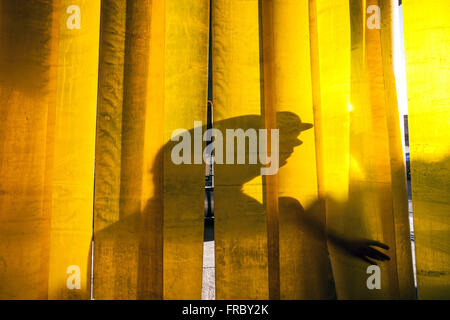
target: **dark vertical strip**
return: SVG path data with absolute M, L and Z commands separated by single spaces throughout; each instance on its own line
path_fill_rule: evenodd
M 312 96 L 313 100 L 314 120 L 314 127 L 316 146 L 316 165 L 318 185 L 318 193 L 321 198 L 325 195 L 323 169 L 323 145 L 321 131 L 322 133 L 321 121 L 322 117 L 321 100 L 320 76 L 319 52 L 317 14 L 317 0 L 309 0 L 309 26 L 310 32 L 309 36 L 310 40 L 310 52 L 311 74 Z
M 267 150 L 271 150 L 275 149 L 271 145 L 271 130 L 276 128 L 276 114 L 274 96 L 274 83 L 275 79 L 274 64 L 273 0 L 259 0 L 259 7 L 260 47 L 261 85 L 262 115 L 264 116 L 265 126 L 268 132 L 267 139 Z M 279 227 L 278 204 L 277 175 L 266 175 L 264 179 L 263 191 L 265 204 L 267 209 L 267 226 L 268 248 L 268 258 L 269 300 L 280 300 L 280 273 L 279 250 Z M 278 152 L 278 147 L 275 151 Z
M 206 168 L 205 187 L 205 214 L 204 237 L 205 241 L 214 241 L 214 212 L 213 208 L 214 204 L 214 164 L 204 164 L 209 167 Z M 212 0 L 209 0 L 209 18 L 208 61 L 208 77 L 207 92 L 208 96 L 207 111 L 207 130 L 212 129 L 213 125 L 213 83 L 212 60 Z M 206 148 L 212 144 L 212 140 L 206 142 Z M 211 152 L 210 157 L 213 156 Z

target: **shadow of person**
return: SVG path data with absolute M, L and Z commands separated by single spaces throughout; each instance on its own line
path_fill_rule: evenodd
M 215 206 L 216 288 L 216 299 L 259 299 L 268 297 L 267 286 L 268 281 L 266 200 L 264 196 L 265 178 L 260 176 L 261 164 L 249 164 L 248 153 L 245 165 L 231 164 L 215 164 Z M 386 245 L 373 240 L 347 238 L 325 227 L 325 199 L 320 199 L 305 209 L 296 198 L 289 197 L 278 197 L 278 211 L 280 223 L 280 282 L 283 297 L 306 298 L 327 298 L 333 295 L 329 279 L 329 265 L 327 247 L 327 240 L 343 253 L 374 265 L 376 260 L 389 260 L 388 256 L 372 246 L 376 246 L 388 249 Z M 294 150 L 303 143 L 299 138 L 301 132 L 310 129 L 313 125 L 303 123 L 298 116 L 290 112 L 278 112 L 277 117 L 277 127 L 279 131 L 279 167 L 286 165 Z M 214 127 L 223 132 L 227 129 L 264 129 L 264 119 L 258 115 L 239 117 L 216 122 Z M 304 274 L 291 277 L 292 273 Z M 347 204 L 337 204 L 343 208 Z
M 196 148 L 195 140 L 197 127 L 187 131 L 194 141 L 189 146 L 192 157 L 184 163 L 175 164 L 173 160 L 173 149 L 182 139 L 178 136 L 163 145 L 155 157 L 152 169 L 152 181 L 153 195 L 139 212 L 124 217 L 108 227 L 95 233 L 94 271 L 98 267 L 102 272 L 94 272 L 94 292 L 100 292 L 103 299 L 201 299 L 202 274 L 204 183 L 205 162 L 194 164 Z M 234 157 L 234 164 L 215 163 L 215 185 L 216 295 L 217 299 L 257 299 L 268 298 L 267 227 L 264 193 L 264 181 L 261 176 L 261 163 L 249 163 L 252 152 L 247 145 L 245 149 L 245 162 L 237 165 L 237 148 Z M 280 220 L 288 221 L 294 229 L 298 229 L 319 244 L 310 246 L 322 252 L 308 258 L 311 265 L 323 265 L 323 256 L 327 257 L 326 240 L 331 241 L 345 253 L 373 264 L 373 260 L 389 260 L 388 256 L 377 250 L 373 246 L 389 249 L 385 245 L 375 241 L 354 239 L 348 239 L 326 230 L 324 220 L 323 199 L 317 200 L 311 207 L 304 209 L 297 199 L 282 197 L 278 200 Z M 303 143 L 297 138 L 301 132 L 312 128 L 311 124 L 302 123 L 298 116 L 290 112 L 278 112 L 277 117 L 277 127 L 279 131 L 279 167 L 284 166 L 296 147 Z M 246 115 L 215 122 L 214 128 L 223 133 L 224 138 L 227 129 L 259 130 L 264 128 L 264 118 L 259 115 Z M 128 191 L 121 194 L 120 202 L 127 200 L 121 197 L 132 194 Z M 224 163 L 226 145 L 237 141 L 224 141 Z M 312 263 L 314 256 L 321 256 L 316 264 Z M 318 277 L 327 278 L 328 274 L 319 273 Z M 220 151 L 214 150 L 217 162 Z M 204 150 L 205 144 L 202 140 L 200 150 Z M 296 257 L 294 261 L 299 262 L 303 257 Z M 293 241 L 302 240 L 289 237 L 285 237 Z M 201 127 L 203 134 L 207 128 Z M 295 235 L 300 234 L 291 228 Z

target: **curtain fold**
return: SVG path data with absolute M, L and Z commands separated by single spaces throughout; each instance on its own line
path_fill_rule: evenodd
M 382 52 L 381 47 L 391 46 L 391 16 L 392 4 L 355 0 L 347 3 L 339 2 L 317 1 L 315 5 L 317 17 L 317 49 L 310 51 L 319 55 L 312 56 L 313 70 L 318 70 L 318 75 L 313 75 L 321 94 L 315 98 L 316 134 L 321 156 L 319 160 L 319 189 L 323 180 L 323 191 L 327 198 L 327 228 L 352 240 L 361 239 L 377 240 L 389 245 L 390 261 L 381 264 L 381 290 L 368 290 L 366 283 L 368 276 L 366 272 L 367 264 L 360 260 L 342 254 L 342 249 L 329 242 L 329 247 L 337 296 L 342 299 L 367 298 L 409 298 L 414 297 L 409 239 L 405 228 L 408 224 L 406 189 L 403 164 L 389 155 L 398 155 L 401 149 L 396 100 L 392 93 L 396 91 L 392 71 L 392 62 L 388 54 Z M 366 10 L 369 5 L 381 5 L 382 29 L 369 29 L 366 24 L 367 19 Z M 399 196 L 393 195 L 393 187 Z M 319 67 L 314 69 L 314 63 L 318 63 Z M 401 284 L 399 278 L 400 271 L 402 279 Z
M 51 1 L 36 1 L 37 8 L 28 1 L 3 1 L 0 6 L 0 82 L 1 115 L 4 123 L 0 130 L 1 156 L 0 160 L 1 180 L 0 250 L 2 259 L 0 277 L 0 298 L 5 299 L 46 299 L 48 295 L 48 281 L 52 187 L 53 140 L 56 103 L 56 79 L 57 51 L 60 15 L 56 13 L 58 4 Z
M 350 104 L 350 54 L 351 50 L 350 39 L 350 14 L 348 2 L 309 1 L 311 69 L 312 87 L 317 164 L 318 195 L 331 199 L 325 202 L 326 218 L 326 229 L 342 229 L 346 226 L 342 216 L 345 211 L 340 203 L 346 203 L 348 199 L 349 167 L 349 119 L 348 108 Z M 334 283 L 338 296 L 344 285 L 341 281 L 340 274 L 345 268 L 339 263 L 341 256 L 330 245 L 328 249 L 332 267 Z
M 147 77 L 149 72 L 148 67 L 149 27 L 152 7 L 146 2 L 131 1 L 103 1 L 101 9 L 101 30 L 97 133 L 94 216 L 94 287 L 93 298 L 98 299 L 137 299 L 139 289 L 137 281 L 139 264 L 139 229 L 143 175 L 143 163 L 145 126 Z M 158 296 L 162 298 L 161 266 L 156 264 L 152 273 L 160 275 L 155 277 L 153 286 Z M 156 149 L 162 145 L 162 138 L 155 137 Z M 156 248 L 155 257 L 161 261 L 161 249 Z M 159 116 L 161 106 L 155 106 L 155 115 Z M 159 78 L 160 88 L 163 88 L 163 79 Z M 160 239 L 154 238 L 156 244 Z
M 70 29 L 67 24 L 72 12 L 68 9 L 71 3 L 67 1 L 41 1 L 33 2 L 18 1 L 1 3 L 1 91 L 2 111 L 8 124 L 2 128 L 2 175 L 3 179 L 2 220 L 2 254 L 4 266 L 1 283 L 2 297 L 18 299 L 86 299 L 90 297 L 90 249 L 91 239 L 97 82 L 99 19 L 99 2 L 79 1 L 78 6 L 86 15 L 80 28 Z
M 216 299 L 269 299 L 266 209 L 263 190 L 263 180 L 260 175 L 258 165 L 240 164 L 215 164 L 215 251 Z M 212 54 L 214 117 L 214 126 L 224 134 L 226 129 L 258 129 L 264 127 L 262 104 L 259 28 L 259 0 L 244 1 L 222 0 L 213 0 L 212 5 Z M 246 149 L 246 159 L 250 155 Z
M 292 151 L 295 157 L 286 163 L 280 160 L 280 173 L 273 177 L 254 177 L 247 183 L 223 177 L 231 168 L 218 164 L 216 172 L 216 231 L 217 297 L 221 298 L 221 290 L 234 282 L 248 281 L 245 272 L 237 272 L 245 260 L 247 270 L 253 270 L 250 281 L 268 282 L 269 298 L 332 298 L 332 285 L 328 282 L 329 268 L 326 239 L 310 233 L 317 225 L 347 239 L 346 246 L 365 238 L 389 244 L 391 261 L 381 265 L 382 289 L 371 291 L 367 286 L 367 263 L 343 253 L 344 246 L 336 247 L 336 242 L 329 243 L 336 292 L 339 298 L 414 298 L 408 226 L 406 188 L 397 110 L 391 53 L 392 30 L 391 25 L 393 4 L 357 0 L 348 2 L 312 1 L 307 6 L 287 1 L 259 1 L 260 39 L 256 39 L 256 30 L 246 24 L 255 23 L 256 2 L 214 2 L 213 21 L 213 58 L 216 123 L 221 127 L 223 120 L 232 115 L 241 115 L 234 120 L 244 128 L 244 110 L 259 115 L 266 130 L 276 125 L 280 130 L 280 157 L 290 158 Z M 294 126 L 282 117 L 281 111 L 298 112 L 297 116 L 314 121 L 315 129 L 303 134 L 305 144 L 298 148 L 283 131 Z M 247 247 L 256 245 L 247 240 L 237 243 L 230 229 L 237 230 L 242 234 L 255 233 L 267 238 L 267 244 L 262 240 L 252 239 L 267 246 L 268 253 L 261 251 L 263 261 L 251 265 Z M 382 30 L 366 28 L 366 10 L 369 5 L 381 5 Z M 248 210 L 261 211 L 260 222 L 243 220 Z M 245 201 L 225 202 L 231 195 L 239 200 L 239 188 L 251 198 Z M 319 195 L 327 198 L 326 210 L 316 202 Z M 295 16 L 302 12 L 308 19 L 289 19 L 288 12 Z M 266 280 L 255 275 L 257 270 L 265 270 Z M 240 66 L 241 77 L 234 76 L 235 64 Z M 244 297 L 245 291 L 233 289 L 240 294 L 224 297 Z M 306 35 L 303 41 L 288 41 L 295 37 L 301 39 L 301 31 Z M 244 166 L 238 173 L 251 172 L 252 168 Z M 246 193 L 246 185 L 252 185 L 252 193 Z M 229 216 L 238 211 L 245 212 L 238 216 Z M 238 104 L 245 105 L 236 112 Z M 245 46 L 240 45 L 241 38 Z
M 391 260 L 381 266 L 382 279 L 381 290 L 374 291 L 367 295 L 382 298 L 401 298 L 399 287 L 399 270 L 412 279 L 412 269 L 401 270 L 398 265 L 404 262 L 398 260 L 397 250 L 402 249 L 406 252 L 411 251 L 407 233 L 398 234 L 395 228 L 395 210 L 397 206 L 393 197 L 392 186 L 392 177 L 396 174 L 391 166 L 390 157 L 389 132 L 394 135 L 399 133 L 399 124 L 398 120 L 395 127 L 388 131 L 388 111 L 397 109 L 396 100 L 390 102 L 386 94 L 388 90 L 395 91 L 395 82 L 384 80 L 389 77 L 393 78 L 393 73 L 387 74 L 383 70 L 393 70 L 392 62 L 384 59 L 380 47 L 388 45 L 391 40 L 390 36 L 384 44 L 380 36 L 381 30 L 389 32 L 391 21 L 389 17 L 392 9 L 385 1 L 380 13 L 382 22 L 381 29 L 369 29 L 366 25 L 367 18 L 365 6 L 360 7 L 362 1 L 351 1 L 350 7 L 352 34 L 352 46 L 351 101 L 352 109 L 350 113 L 350 175 L 349 190 L 350 210 L 355 213 L 360 212 L 360 216 L 348 221 L 349 225 L 359 226 L 362 230 L 356 234 L 360 237 L 368 237 L 386 243 L 390 248 L 389 253 Z M 396 192 L 402 192 L 403 197 L 398 200 L 406 204 L 406 179 L 402 173 Z M 403 205 L 400 213 L 402 218 L 396 224 L 408 225 L 408 214 L 407 207 Z M 409 292 L 405 290 L 403 298 L 414 297 L 412 284 L 409 280 Z M 366 1 L 366 6 L 382 4 L 377 1 Z M 397 238 L 407 245 L 397 248 Z M 403 256 L 409 265 L 411 265 L 411 255 Z M 365 273 L 358 281 L 362 282 L 367 277 Z M 360 289 L 367 293 L 367 289 L 363 284 Z M 361 297 L 360 292 L 356 291 L 354 297 Z M 399 167 L 400 172 L 404 173 L 404 167 Z M 392 148 L 402 146 L 398 144 Z
M 100 13 L 100 2 L 85 0 L 76 2 L 80 9 L 80 29 L 70 29 L 71 17 L 76 11 L 71 10 L 72 1 L 64 0 L 59 4 L 63 13 L 59 24 L 60 28 L 59 36 L 56 103 L 53 168 L 50 257 L 49 278 L 49 299 L 90 299 L 90 290 L 92 222 L 92 210 L 94 187 L 94 168 L 97 92 Z M 79 274 L 80 278 L 80 290 L 71 288 L 69 276 Z
M 200 122 L 204 130 L 206 123 L 208 64 L 209 10 L 209 1 L 205 0 L 196 1 L 185 0 L 177 2 L 168 1 L 166 13 L 166 68 L 164 117 L 165 125 L 164 136 L 166 141 L 172 136 L 174 131 L 180 128 L 190 129 L 192 142 L 192 163 L 179 166 L 174 164 L 172 156 L 173 144 L 165 144 L 164 153 L 164 299 L 201 299 L 202 274 L 204 203 L 205 165 L 202 160 L 204 143 L 201 143 Z
M 266 198 L 276 198 L 279 229 L 279 273 L 278 288 L 282 299 L 322 299 L 330 297 L 329 268 L 326 242 L 316 239 L 308 233 L 300 215 L 318 199 L 318 183 L 317 179 L 315 137 L 313 128 L 306 129 L 300 135 L 299 140 L 294 139 L 297 133 L 290 122 L 274 112 L 291 112 L 300 118 L 302 122 L 312 125 L 314 121 L 310 52 L 309 21 L 309 9 L 308 2 L 290 1 L 262 1 L 261 15 L 263 52 L 265 112 L 266 124 L 267 129 L 280 128 L 280 139 L 279 148 L 280 158 L 289 157 L 286 164 L 280 161 L 280 172 L 275 176 L 266 176 Z M 315 213 L 324 224 L 324 210 L 318 210 Z M 275 188 L 270 189 L 268 179 L 274 179 Z M 267 234 L 269 239 L 278 235 Z M 270 119 L 279 120 L 271 124 Z M 268 227 L 275 222 L 268 221 Z M 293 146 L 296 152 L 291 154 Z
M 175 0 L 53 0 L 4 0 L 0 2 L 0 105 L 3 124 L 0 129 L 0 299 L 200 299 L 202 291 L 204 212 L 206 118 L 209 35 L 211 30 L 211 65 L 214 114 L 214 159 L 215 271 L 216 299 L 415 299 L 405 171 L 393 61 L 394 10 L 398 10 L 397 0 Z M 419 1 L 409 0 L 404 2 L 406 63 L 410 118 L 410 138 L 418 298 L 449 298 L 448 177 L 448 18 L 448 0 Z M 366 241 L 378 241 L 389 246 L 389 250 L 377 248 L 391 258 L 379 263 L 381 288 L 370 289 L 370 272 L 360 250 L 368 250 Z
M 204 167 L 195 163 L 176 166 L 171 160 L 174 144 L 171 140 L 173 131 L 180 129 L 193 130 L 194 121 L 205 121 L 209 1 L 123 1 L 116 0 L 102 2 L 102 29 L 98 118 L 96 168 L 94 280 L 94 299 L 201 299 L 203 220 Z
M 449 266 L 450 259 L 449 234 L 450 190 L 449 177 L 450 173 L 449 156 L 450 149 L 449 128 L 449 35 L 450 23 L 448 17 L 450 2 L 443 0 L 428 1 L 425 5 L 422 1 L 410 0 L 403 3 L 406 69 L 409 117 L 409 137 L 411 160 L 411 173 L 415 247 L 416 257 L 417 290 L 419 299 L 450 299 L 450 277 Z

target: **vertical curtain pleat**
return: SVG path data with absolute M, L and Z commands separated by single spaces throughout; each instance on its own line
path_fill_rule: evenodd
M 318 80 L 321 93 L 315 108 L 316 128 L 321 136 L 317 141 L 321 156 L 319 168 L 319 187 L 322 180 L 327 199 L 327 228 L 351 240 L 368 239 L 380 241 L 389 245 L 390 262 L 381 263 L 381 290 L 369 290 L 366 284 L 368 276 L 366 272 L 367 264 L 358 259 L 343 255 L 341 250 L 330 243 L 329 249 L 332 260 L 334 279 L 338 298 L 350 299 L 359 298 L 413 298 L 411 260 L 407 228 L 408 224 L 404 170 L 399 153 L 401 148 L 395 92 L 395 83 L 392 72 L 392 62 L 386 48 L 391 46 L 391 11 L 394 6 L 383 3 L 381 12 L 382 22 L 381 30 L 368 28 L 366 10 L 369 5 L 381 5 L 376 1 L 366 1 L 354 0 L 348 4 L 317 1 L 317 50 L 312 49 L 319 57 L 313 57 L 313 79 Z M 314 69 L 314 59 L 318 61 L 319 67 Z M 319 75 L 314 75 L 314 70 L 318 70 Z M 401 271 L 402 280 L 398 279 Z
M 154 136 L 154 145 L 147 146 L 144 142 L 147 128 L 159 127 L 162 123 L 155 120 L 162 118 L 163 100 L 156 102 L 149 99 L 148 87 L 149 79 L 154 78 L 160 89 L 164 88 L 164 73 L 150 68 L 150 48 L 154 42 L 164 38 L 164 18 L 157 26 L 153 19 L 156 9 L 149 1 L 104 1 L 102 5 L 102 14 L 100 60 L 99 95 L 97 129 L 96 174 L 94 233 L 94 299 L 129 299 L 162 297 L 162 233 L 156 234 L 153 229 L 162 230 L 162 197 L 151 200 L 144 198 L 143 182 L 152 177 L 145 169 L 149 164 L 143 162 L 147 154 L 153 155 L 162 147 L 163 141 L 161 135 Z M 154 283 L 139 282 L 140 272 L 154 274 Z M 157 46 L 158 53 L 160 66 L 164 63 L 164 46 Z M 155 121 L 148 121 L 146 115 L 153 112 Z M 154 244 L 154 252 L 145 250 L 149 244 Z M 164 17 L 164 5 L 156 14 Z M 153 210 L 146 212 L 147 199 Z M 145 251 L 146 261 L 142 259 L 140 249 Z M 159 31 L 156 37 L 151 37 L 151 32 Z M 152 291 L 147 291 L 147 285 L 152 285 Z M 143 265 L 154 267 L 146 270 Z M 159 195 L 161 188 L 154 191 Z
M 313 95 L 314 118 L 317 158 L 318 194 L 328 198 L 326 205 L 326 228 L 333 230 L 345 228 L 345 221 L 342 215 L 346 212 L 343 208 L 348 199 L 349 167 L 349 117 L 348 110 L 350 102 L 350 25 L 349 6 L 347 2 L 316 1 L 310 1 L 310 30 L 311 72 Z M 339 275 L 345 271 L 345 267 L 339 262 L 343 259 L 339 253 L 329 246 L 329 255 L 332 263 L 334 282 L 338 294 L 346 284 Z
M 259 74 L 257 67 L 257 49 L 252 29 L 245 24 L 252 20 L 249 10 L 254 3 L 217 1 L 213 9 L 213 57 L 216 124 L 220 127 L 225 125 L 225 119 L 235 115 L 233 127 L 248 128 L 243 112 L 261 114 L 260 126 L 268 129 L 275 124 L 280 128 L 280 157 L 290 157 L 294 147 L 296 152 L 287 164 L 280 159 L 281 170 L 277 177 L 261 177 L 261 189 L 254 188 L 259 177 L 240 181 L 229 177 L 233 169 L 242 174 L 247 167 L 249 179 L 252 166 L 242 166 L 242 171 L 218 165 L 216 172 L 216 203 L 217 295 L 222 298 L 222 290 L 235 286 L 234 282 L 245 281 L 245 273 L 237 272 L 245 261 L 248 271 L 255 267 L 250 259 L 242 257 L 252 241 L 236 243 L 231 230 L 246 234 L 253 233 L 267 237 L 267 257 L 261 256 L 267 263 L 269 298 L 330 297 L 326 239 L 314 238 L 303 216 L 313 214 L 317 224 L 351 240 L 370 239 L 387 243 L 390 247 L 391 261 L 381 265 L 382 291 L 367 289 L 366 263 L 342 253 L 342 248 L 330 247 L 337 294 L 341 298 L 409 298 L 413 295 L 404 170 L 402 159 L 394 81 L 390 53 L 392 3 L 382 5 L 383 31 L 366 28 L 366 7 L 379 2 L 352 1 L 348 4 L 325 1 L 311 1 L 307 7 L 285 1 L 260 1 Z M 303 128 L 305 140 L 301 147 L 289 146 L 289 137 L 282 133 L 284 127 L 292 127 L 281 111 L 290 111 L 314 124 L 316 129 Z M 245 216 L 232 214 L 251 210 L 267 215 L 267 235 L 263 230 L 263 218 L 257 223 L 244 220 Z M 323 208 L 314 204 L 318 195 L 327 197 L 327 220 Z M 309 20 L 291 19 L 287 13 L 309 13 Z M 261 280 L 253 271 L 252 284 Z M 240 78 L 233 76 L 239 62 Z M 224 297 L 243 297 L 244 291 L 238 295 L 224 295 Z M 256 97 L 261 99 L 259 113 L 257 109 Z M 244 48 L 237 39 L 247 39 Z M 224 202 L 232 196 L 240 201 Z M 265 263 L 259 262 L 260 269 L 266 268 Z M 245 106 L 234 112 L 238 104 Z M 279 267 L 274 261 L 280 257 Z M 254 199 L 243 198 L 243 193 Z M 288 41 L 296 35 L 297 41 Z M 259 77 L 260 88 L 256 86 Z M 306 171 L 301 168 L 316 169 Z
M 259 24 L 261 75 L 261 97 L 264 122 L 264 127 L 267 131 L 267 153 L 279 152 L 279 145 L 272 144 L 272 130 L 277 128 L 277 121 L 275 100 L 276 96 L 274 80 L 276 76 L 274 53 L 274 41 L 275 37 L 274 32 L 274 2 L 271 0 L 267 1 L 259 1 L 259 14 L 260 20 Z M 280 300 L 280 252 L 279 221 L 278 182 L 278 175 L 268 175 L 263 177 L 263 188 L 264 200 L 266 208 L 268 256 L 268 272 L 269 300 Z M 258 136 L 261 142 L 262 137 Z
M 422 1 L 411 0 L 403 2 L 405 49 L 407 84 L 409 119 L 409 134 L 411 161 L 411 172 L 417 283 L 419 299 L 448 299 L 450 295 L 450 235 L 449 219 L 450 205 L 450 168 L 449 155 L 450 151 L 449 122 L 450 83 L 449 68 L 449 40 L 450 22 L 448 16 L 450 9 L 450 2 L 445 0 Z
M 204 166 L 191 164 L 175 165 L 170 158 L 174 142 L 169 142 L 175 129 L 192 129 L 195 120 L 204 121 L 206 100 L 208 24 L 209 5 L 207 1 L 190 2 L 136 1 L 105 1 L 102 6 L 102 30 L 100 71 L 98 128 L 97 133 L 95 222 L 94 297 L 100 299 L 199 299 L 201 295 L 201 279 L 202 263 Z
M 259 165 L 246 164 L 215 164 L 215 233 L 216 299 L 269 299 L 268 274 L 266 208 L 263 192 L 263 180 L 259 172 Z M 226 129 L 258 129 L 265 126 L 261 116 L 262 110 L 259 26 L 259 0 L 244 1 L 224 0 L 213 0 L 212 5 L 212 46 L 214 117 L 214 127 L 222 131 L 225 138 Z M 246 155 L 247 160 L 249 155 L 247 144 Z M 227 143 L 233 143 L 224 141 L 224 150 Z
M 118 274 L 120 266 L 116 261 L 121 258 L 116 256 L 120 254 L 115 250 L 115 243 L 126 237 L 124 232 L 120 235 L 116 235 L 112 232 L 108 232 L 108 227 L 119 221 L 121 162 L 121 151 L 123 96 L 123 87 L 125 55 L 126 9 L 126 1 L 104 0 L 101 6 L 101 18 L 98 100 L 96 152 L 95 179 L 94 224 L 94 290 L 93 295 L 95 299 L 128 297 L 120 295 L 127 290 L 125 283 L 121 283 Z M 122 287 L 115 289 L 117 285 Z
M 359 230 L 355 228 L 354 236 L 373 239 L 387 244 L 390 248 L 389 255 L 391 260 L 380 265 L 381 269 L 381 290 L 373 291 L 368 291 L 364 280 L 368 278 L 366 272 L 359 272 L 360 277 L 351 274 L 353 288 L 345 293 L 350 297 L 385 298 L 400 298 L 397 253 L 398 249 L 410 250 L 410 246 L 397 248 L 396 237 L 408 239 L 408 233 L 397 234 L 395 227 L 395 206 L 392 190 L 392 183 L 388 129 L 387 108 L 394 109 L 398 106 L 387 99 L 386 90 L 394 90 L 396 84 L 391 80 L 391 88 L 386 88 L 385 78 L 393 75 L 384 73 L 383 65 L 388 64 L 389 68 L 393 68 L 389 61 L 383 61 L 381 49 L 382 45 L 379 29 L 367 27 L 367 7 L 371 5 L 379 5 L 378 1 L 351 1 L 350 6 L 352 37 L 352 66 L 350 126 L 350 171 L 349 194 L 351 216 L 346 222 L 350 225 L 359 226 Z M 390 28 L 391 21 L 387 18 L 390 14 L 390 7 L 381 11 L 382 22 L 381 29 Z M 401 223 L 408 225 L 408 212 L 406 206 L 403 206 Z M 405 194 L 406 189 L 405 178 L 397 188 Z M 357 266 L 353 265 L 348 267 L 348 271 Z M 406 204 L 406 196 L 401 199 Z M 406 297 L 412 296 L 406 292 Z M 402 271 L 407 274 L 408 269 Z
M 397 274 L 395 270 L 395 241 L 392 222 L 392 200 L 390 190 L 389 152 L 387 142 L 387 127 L 384 104 L 382 83 L 383 77 L 380 68 L 380 56 L 377 30 L 366 28 L 366 3 L 360 0 L 350 1 L 352 58 L 351 59 L 351 109 L 349 113 L 350 119 L 350 155 L 349 198 L 348 215 L 345 222 L 348 229 L 344 229 L 352 237 L 375 239 L 389 245 L 391 252 L 391 261 L 380 265 L 381 271 L 381 290 L 369 291 L 365 282 L 367 278 L 363 262 L 352 260 L 346 260 L 346 283 L 351 287 L 343 292 L 342 297 L 347 298 L 363 297 L 368 298 L 387 297 L 396 298 L 397 286 Z
M 395 23 L 400 23 L 395 18 L 395 10 L 398 10 L 397 1 L 392 0 L 388 1 L 378 1 L 381 11 L 381 28 L 379 37 L 378 48 L 381 52 L 381 56 L 383 77 L 385 108 L 387 125 L 390 163 L 393 220 L 395 231 L 395 246 L 396 264 L 398 284 L 398 297 L 401 299 L 416 299 L 414 283 L 411 246 L 407 189 L 405 185 L 406 173 L 405 162 L 402 145 L 402 136 L 399 121 L 399 104 L 397 98 L 396 79 L 394 74 L 393 49 L 393 30 L 396 28 Z
M 120 241 L 120 235 L 114 236 L 113 232 L 101 231 L 119 221 L 121 160 L 121 153 L 123 90 L 126 20 L 126 0 L 103 0 L 101 6 L 100 46 L 99 51 L 99 72 L 96 149 L 95 179 L 94 220 L 94 288 L 93 295 L 95 299 L 110 299 L 123 297 L 119 288 L 115 290 L 116 284 L 121 285 L 122 290 L 126 290 L 126 285 L 121 283 L 117 274 L 120 264 L 114 263 L 115 256 L 120 253 L 114 251 L 114 240 Z
M 279 146 L 280 158 L 289 157 L 288 163 L 280 163 L 281 168 L 277 176 L 266 176 L 266 198 L 273 197 L 277 200 L 279 220 L 279 281 L 280 299 L 314 299 L 327 298 L 329 293 L 328 271 L 329 271 L 328 255 L 325 241 L 316 239 L 308 232 L 301 219 L 305 209 L 317 200 L 318 191 L 314 129 L 310 128 L 301 134 L 301 140 L 295 140 L 297 133 L 292 136 L 288 135 L 293 126 L 283 116 L 279 116 L 273 111 L 294 113 L 303 122 L 312 124 L 314 120 L 312 101 L 308 2 L 288 1 L 262 1 L 262 30 L 264 81 L 265 113 L 266 124 L 271 118 L 279 121 L 265 127 L 280 128 L 280 142 Z M 269 179 L 275 179 L 276 188 L 270 189 Z M 324 210 L 314 213 L 324 219 Z M 269 241 L 278 235 L 267 234 Z M 268 224 L 270 228 L 269 213 L 268 206 Z M 269 269 L 271 255 L 269 250 Z
M 336 297 L 342 299 L 414 299 L 413 275 L 405 173 L 393 63 L 393 11 L 398 9 L 396 0 L 303 1 L 285 0 L 116 0 L 33 0 L 0 1 L 0 113 L 3 121 L 0 130 L 0 299 L 90 299 L 92 286 L 94 299 L 201 299 L 205 163 L 204 157 L 208 68 L 209 17 L 211 13 L 214 126 L 222 134 L 223 150 L 215 149 L 215 270 L 217 299 L 324 299 Z M 416 257 L 419 298 L 449 298 L 449 213 L 448 65 L 449 1 L 404 1 L 404 19 Z M 368 289 L 367 263 L 348 254 L 343 247 L 363 238 L 387 243 L 390 261 L 380 262 L 381 290 Z M 237 163 L 240 142 L 229 130 L 245 133 L 245 163 Z M 370 8 L 380 8 L 380 29 L 369 24 Z M 272 165 L 280 168 L 275 176 L 261 173 Z M 262 164 L 277 152 L 280 163 Z M 272 129 L 279 129 L 279 143 L 272 142 Z M 234 158 L 228 158 L 229 147 L 234 146 Z M 260 151 L 262 141 L 267 144 L 266 153 Z
M 164 151 L 164 299 L 201 299 L 202 277 L 204 194 L 205 164 L 199 157 L 203 155 L 199 123 L 194 128 L 194 121 L 201 122 L 204 130 L 206 123 L 207 87 L 208 75 L 209 0 L 194 1 L 184 0 L 181 1 L 168 1 L 166 13 L 166 55 L 165 66 L 166 70 L 164 122 L 164 137 L 167 142 L 175 129 L 183 128 L 191 129 L 192 149 L 192 164 L 175 165 L 171 158 L 172 154 L 173 144 L 167 144 Z
M 91 254 L 90 250 L 93 218 L 92 211 L 94 183 L 95 137 L 97 100 L 98 54 L 100 15 L 100 2 L 88 0 L 76 1 L 80 11 L 80 29 L 68 29 L 67 21 L 74 12 L 65 12 L 75 2 L 63 0 L 60 8 L 65 14 L 61 15 L 58 55 L 57 82 L 54 146 L 51 229 L 49 281 L 49 299 L 90 299 Z M 80 288 L 67 288 L 66 279 L 75 272 L 79 272 Z
M 59 3 L 54 1 L 30 1 L 2 1 L 0 6 L 0 102 L 2 124 L 0 131 L 1 154 L 0 159 L 0 212 L 0 299 L 46 299 L 48 295 L 48 277 L 50 246 L 50 225 L 52 202 L 52 175 L 54 126 L 56 95 L 56 66 L 58 59 L 57 50 L 59 27 Z
M 92 215 L 98 58 L 99 15 L 100 3 L 93 1 L 78 1 L 76 5 L 79 12 L 68 10 L 74 3 L 66 1 L 38 1 L 33 3 L 19 1 L 1 3 L 1 98 L 6 124 L 1 133 L 2 149 L 2 170 L 4 197 L 2 201 L 2 237 L 4 269 L 1 274 L 7 279 L 0 280 L 4 298 L 23 299 L 88 299 L 90 295 L 90 248 L 92 232 Z M 83 18 L 79 27 L 71 28 L 71 17 Z

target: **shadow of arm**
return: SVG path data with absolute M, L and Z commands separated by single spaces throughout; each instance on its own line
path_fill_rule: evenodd
M 283 197 L 279 199 L 280 206 L 280 210 L 288 210 L 295 212 L 297 220 L 303 229 L 319 241 L 327 241 L 335 246 L 340 251 L 348 255 L 359 259 L 373 265 L 377 265 L 376 261 L 383 261 L 390 260 L 389 256 L 377 249 L 378 248 L 389 250 L 387 245 L 378 241 L 369 239 L 358 239 L 360 238 L 351 239 L 343 236 L 331 229 L 326 227 L 325 208 L 325 199 L 319 199 L 306 209 L 304 210 L 301 205 L 296 199 Z

